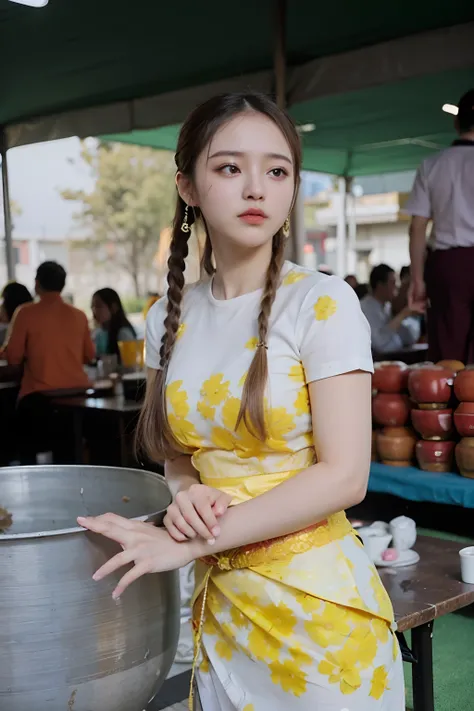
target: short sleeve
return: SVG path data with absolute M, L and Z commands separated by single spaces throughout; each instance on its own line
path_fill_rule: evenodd
M 415 216 L 430 218 L 432 214 L 432 210 L 428 184 L 426 177 L 424 164 L 422 164 L 418 170 L 415 179 L 412 191 L 403 210 L 404 213 Z
M 338 277 L 330 277 L 312 287 L 306 296 L 300 310 L 296 327 L 296 336 L 307 383 L 357 370 L 373 373 L 370 327 L 361 309 L 359 300 L 354 290 L 348 284 Z
M 165 310 L 165 298 L 162 298 L 153 304 L 147 315 L 146 322 L 145 349 L 145 362 L 147 367 L 157 370 L 160 369 L 160 354 L 161 341 L 164 330 L 164 320 L 166 315 Z

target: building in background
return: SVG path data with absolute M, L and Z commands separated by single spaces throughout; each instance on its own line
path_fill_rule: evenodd
M 390 176 L 377 176 L 353 181 L 352 192 L 346 199 L 347 232 L 345 256 L 345 273 L 355 273 L 360 282 L 367 282 L 371 268 L 381 262 L 387 263 L 397 271 L 409 262 L 408 239 L 408 219 L 402 211 L 412 185 L 414 175 L 410 172 L 397 174 Z M 337 260 L 336 249 L 338 225 L 344 206 L 344 201 L 342 196 L 332 184 L 328 189 L 305 199 L 305 224 L 306 232 L 305 263 L 314 268 L 325 265 L 332 271 L 337 272 Z

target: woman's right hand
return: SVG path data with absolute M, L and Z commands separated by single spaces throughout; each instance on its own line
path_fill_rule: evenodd
M 232 500 L 231 496 L 214 488 L 201 484 L 193 484 L 187 489 L 178 492 L 173 502 L 168 508 L 164 521 L 164 525 L 171 537 L 179 543 L 199 536 L 212 544 L 221 531 L 217 521 L 226 511 Z

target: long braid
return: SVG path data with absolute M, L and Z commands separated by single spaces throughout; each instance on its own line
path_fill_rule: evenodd
M 185 261 L 189 251 L 188 242 L 191 232 L 184 233 L 181 229 L 185 215 L 186 204 L 178 197 L 170 248 L 170 255 L 167 264 L 168 268 L 167 313 L 164 323 L 165 330 L 162 337 L 160 351 L 160 368 L 157 372 L 153 383 L 147 385 L 144 405 L 141 410 L 137 428 L 137 451 L 143 450 L 152 460 L 158 461 L 176 456 L 182 449 L 174 437 L 168 422 L 166 402 L 166 379 L 169 365 L 179 330 L 184 284 Z M 188 211 L 188 223 L 190 227 L 193 222 L 192 211 Z
M 281 229 L 273 238 L 271 259 L 267 271 L 264 292 L 262 297 L 258 319 L 258 332 L 259 342 L 244 384 L 240 409 L 236 424 L 236 430 L 242 421 L 248 430 L 257 436 L 260 440 L 265 441 L 267 433 L 264 398 L 268 375 L 268 359 L 267 355 L 268 343 L 268 330 L 271 311 L 276 295 L 285 254 L 285 240 Z

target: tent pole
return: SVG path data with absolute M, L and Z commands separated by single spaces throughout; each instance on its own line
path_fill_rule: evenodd
M 275 90 L 276 102 L 280 109 L 285 109 L 287 104 L 286 97 L 286 22 L 287 0 L 275 0 L 276 9 L 275 16 L 275 37 L 274 60 Z
M 346 177 L 346 198 L 347 232 L 346 272 L 356 274 L 357 268 L 356 239 L 357 224 L 356 221 L 356 197 L 352 191 L 354 179 L 353 177 Z
M 5 241 L 5 246 L 7 270 L 7 276 L 9 281 L 15 280 L 15 266 L 13 249 L 12 232 L 11 206 L 10 202 L 7 160 L 7 143 L 6 134 L 4 128 L 0 126 L 0 151 L 2 166 L 2 182 L 3 202 Z
M 338 180 L 338 217 L 337 224 L 336 247 L 336 274 L 344 279 L 346 268 L 346 243 L 347 221 L 347 182 L 345 177 L 340 177 Z

